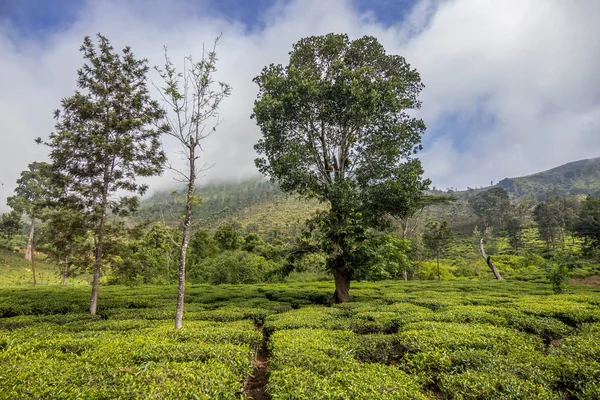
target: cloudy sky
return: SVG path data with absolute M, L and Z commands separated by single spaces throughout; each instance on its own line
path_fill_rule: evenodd
M 376 35 L 390 53 L 401 54 L 419 71 L 426 88 L 421 95 L 423 105 L 420 115 L 428 126 L 421 157 L 427 175 L 438 188 L 483 186 L 503 178 L 529 174 L 575 160 L 600 156 L 600 0 L 157 0 L 0 0 L 0 183 L 0 209 L 4 208 L 4 198 L 11 194 L 20 172 L 30 163 L 47 157 L 47 148 L 33 144 L 34 137 L 47 137 L 53 128 L 52 110 L 58 107 L 61 98 L 73 94 L 77 69 L 83 64 L 79 47 L 84 36 L 102 32 L 117 49 L 129 44 L 137 56 L 149 58 L 151 65 L 160 64 L 165 44 L 175 62 L 187 54 L 200 56 L 203 42 L 209 43 L 222 32 L 217 76 L 233 85 L 233 95 L 222 104 L 223 125 L 205 144 L 205 161 L 213 165 L 204 179 L 244 177 L 255 174 L 253 146 L 260 134 L 250 117 L 256 87 L 251 81 L 267 63 L 285 63 L 292 44 L 302 37 L 343 31 L 353 37 Z M 168 174 L 151 182 L 155 189 L 173 185 L 172 177 Z M 166 141 L 165 150 L 175 159 L 176 145 Z

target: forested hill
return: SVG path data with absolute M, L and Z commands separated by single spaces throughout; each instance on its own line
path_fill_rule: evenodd
M 278 186 L 263 178 L 258 177 L 242 181 L 213 183 L 200 186 L 197 191 L 202 200 L 202 205 L 193 208 L 193 222 L 196 229 L 204 229 L 213 230 L 225 223 L 230 223 L 246 230 L 260 233 L 263 237 L 272 239 L 281 236 L 295 235 L 302 224 L 317 208 L 322 207 L 316 202 L 301 201 L 294 196 L 288 196 L 281 191 Z M 141 220 L 163 221 L 168 224 L 175 225 L 181 218 L 184 210 L 183 189 L 177 193 L 169 191 L 158 192 L 142 202 L 140 210 L 135 217 Z
M 573 162 L 545 171 L 523 177 L 511 178 L 505 178 L 496 185 L 506 189 L 512 195 L 519 197 L 526 195 L 532 194 L 539 199 L 543 199 L 547 193 L 551 193 L 562 196 L 582 194 L 592 194 L 596 195 L 600 194 L 600 158 L 596 158 L 583 160 Z
M 235 182 L 212 183 L 200 186 L 197 193 L 202 199 L 202 205 L 194 208 L 193 220 L 196 228 L 213 230 L 225 223 L 231 223 L 248 231 L 255 231 L 267 238 L 294 235 L 302 224 L 317 208 L 322 207 L 318 203 L 302 201 L 293 196 L 286 196 L 276 185 L 261 177 Z M 516 197 L 532 194 L 539 200 L 543 200 L 548 192 L 560 195 L 593 194 L 600 194 L 600 158 L 572 162 L 543 172 L 523 177 L 507 178 L 497 184 Z M 183 191 L 174 194 L 168 190 L 156 193 L 142 202 L 141 209 L 136 218 L 141 220 L 162 221 L 174 225 L 178 223 L 184 210 Z M 454 193 L 460 197 L 472 195 L 472 191 Z M 474 191 L 486 190 L 490 188 L 481 188 Z

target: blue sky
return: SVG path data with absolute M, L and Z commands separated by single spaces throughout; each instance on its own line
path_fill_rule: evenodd
M 60 99 L 73 93 L 75 72 L 82 62 L 78 49 L 84 35 L 105 34 L 116 48 L 130 44 L 135 53 L 149 59 L 152 66 L 161 62 L 163 45 L 168 45 L 173 59 L 200 52 L 204 43 L 223 33 L 219 50 L 219 78 L 233 85 L 233 94 L 223 105 L 221 131 L 206 141 L 204 159 L 214 165 L 206 179 L 231 179 L 256 173 L 253 146 L 260 134 L 249 117 L 257 89 L 251 79 L 268 63 L 285 63 L 292 44 L 302 37 L 342 31 L 354 38 L 369 34 L 377 37 L 390 53 L 403 55 L 419 72 L 426 87 L 421 96 L 423 106 L 418 114 L 428 126 L 420 155 L 426 174 L 438 188 L 483 186 L 506 177 L 526 175 L 575 160 L 600 156 L 600 52 L 600 28 L 596 20 L 600 12 L 600 1 L 528 0 L 88 0 L 0 0 L 0 168 L 0 198 L 10 195 L 20 172 L 30 163 L 47 157 L 42 146 L 32 146 L 33 138 L 46 135 L 53 130 L 52 110 L 58 106 Z M 150 187 L 173 186 L 173 179 L 167 175 Z M 165 141 L 166 152 L 173 154 L 178 150 Z
M 67 29 L 76 19 L 78 14 L 86 5 L 86 0 L 3 0 L 0 4 L 0 16 L 9 20 L 15 28 L 15 32 L 21 37 L 40 37 L 49 32 Z M 284 4 L 290 0 L 171 0 L 185 3 L 193 10 L 206 13 L 207 5 L 211 13 L 232 20 L 241 22 L 249 29 L 260 28 L 264 23 L 263 16 L 266 11 L 277 4 Z M 415 0 L 352 0 L 353 7 L 363 13 L 372 13 L 381 24 L 395 24 L 404 19 L 411 7 L 415 4 Z

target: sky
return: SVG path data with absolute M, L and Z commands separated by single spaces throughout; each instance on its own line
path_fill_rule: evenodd
M 502 179 L 534 173 L 572 161 L 600 156 L 600 24 L 600 1 L 590 0 L 169 0 L 0 0 L 0 205 L 0 211 L 6 210 L 4 198 L 12 194 L 20 172 L 31 162 L 47 159 L 48 148 L 34 144 L 35 137 L 47 138 L 54 128 L 53 110 L 75 90 L 76 71 L 84 63 L 79 48 L 85 35 L 104 34 L 117 50 L 129 44 L 137 56 L 148 58 L 150 65 L 161 65 L 165 44 L 173 61 L 179 65 L 186 54 L 200 57 L 203 43 L 210 43 L 221 33 L 217 78 L 232 84 L 232 95 L 221 104 L 222 124 L 204 144 L 203 161 L 212 166 L 201 179 L 205 180 L 245 178 L 256 174 L 253 145 L 261 135 L 250 115 L 258 89 L 251 79 L 268 63 L 287 63 L 292 44 L 303 37 L 333 32 L 346 33 L 353 39 L 366 35 L 376 36 L 390 54 L 401 54 L 421 75 L 425 88 L 421 94 L 422 106 L 418 113 L 428 127 L 423 139 L 424 150 L 419 153 L 426 175 L 438 189 L 480 187 Z M 171 174 L 149 180 L 152 189 L 163 189 L 177 185 Z M 177 143 L 164 141 L 166 154 L 177 164 Z M 148 76 L 154 83 L 161 83 L 154 72 Z

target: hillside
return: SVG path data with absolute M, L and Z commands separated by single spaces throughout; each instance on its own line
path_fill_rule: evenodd
M 590 194 L 600 194 L 600 158 L 596 158 L 583 160 L 573 162 L 545 171 L 522 177 L 512 178 L 505 178 L 496 185 L 505 188 L 508 192 L 516 197 L 528 195 L 533 195 L 538 199 L 543 199 L 547 193 L 551 193 L 563 196 L 567 195 Z
M 195 228 L 213 230 L 226 223 L 231 223 L 244 230 L 258 232 L 265 238 L 286 237 L 297 234 L 303 222 L 317 209 L 323 206 L 314 201 L 306 201 L 284 194 L 274 183 L 259 177 L 237 182 L 212 183 L 198 187 L 198 193 L 203 199 L 202 205 L 194 209 L 193 219 Z M 546 171 L 522 177 L 506 178 L 496 185 L 504 188 L 514 197 L 532 195 L 539 200 L 543 200 L 548 192 L 563 196 L 582 194 L 600 194 L 600 158 L 572 162 Z M 136 218 L 140 220 L 163 221 L 171 225 L 177 224 L 183 209 L 183 196 L 162 190 L 142 202 L 141 209 Z M 452 205 L 433 210 L 434 214 L 440 214 L 457 229 L 464 225 L 466 230 L 472 229 L 473 223 L 466 200 L 478 192 L 491 188 L 486 187 L 464 191 L 450 192 L 461 199 Z M 444 194 L 447 192 L 436 191 L 435 194 Z
M 258 233 L 265 238 L 287 237 L 297 234 L 302 223 L 317 209 L 323 207 L 315 201 L 301 200 L 294 196 L 286 195 L 274 184 L 263 178 L 252 178 L 245 181 L 213 183 L 198 187 L 197 193 L 202 199 L 202 204 L 194 208 L 193 215 L 193 223 L 195 228 L 213 230 L 224 224 L 232 224 L 244 230 Z M 156 193 L 148 199 L 142 202 L 140 210 L 135 217 L 139 220 L 163 221 L 170 225 L 177 225 L 184 208 L 183 197 L 180 193 L 175 193 L 164 191 Z

